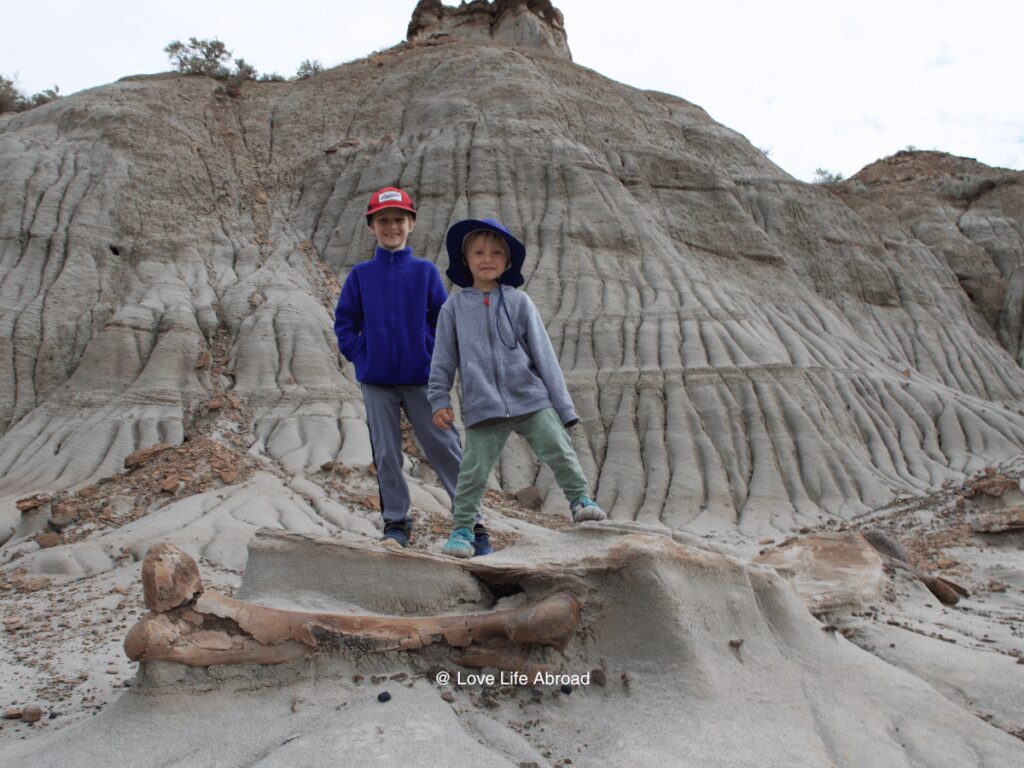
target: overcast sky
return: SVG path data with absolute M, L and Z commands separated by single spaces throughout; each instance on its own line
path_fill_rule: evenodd
M 703 0 L 694 3 L 677 0 L 555 0 L 564 15 L 574 61 L 628 85 L 668 92 L 704 107 L 714 119 L 740 132 L 792 175 L 809 181 L 819 166 L 849 176 L 868 163 L 911 145 L 972 157 L 988 164 L 1024 170 L 1024 100 L 1020 95 L 1020 42 L 1024 26 L 1024 4 L 1009 0 L 855 0 Z M 22 0 L 5 4 L 0 32 L 0 74 L 17 77 L 19 88 L 30 94 L 57 84 L 65 95 L 131 74 L 170 70 L 163 47 L 173 39 L 218 37 L 260 71 L 292 76 L 303 59 L 318 59 L 328 68 L 402 41 L 416 0 L 248 0 L 239 3 L 210 0 Z

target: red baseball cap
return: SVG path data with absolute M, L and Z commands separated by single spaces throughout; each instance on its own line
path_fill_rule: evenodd
M 373 194 L 367 207 L 366 215 L 368 225 L 372 214 L 387 208 L 395 208 L 407 211 L 415 218 L 416 212 L 411 197 L 403 190 L 396 187 L 384 187 Z

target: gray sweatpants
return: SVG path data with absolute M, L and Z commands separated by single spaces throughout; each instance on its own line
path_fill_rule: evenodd
M 385 523 L 407 521 L 410 505 L 409 489 L 402 473 L 402 436 L 400 424 L 400 411 L 404 410 L 427 460 L 438 476 L 449 497 L 453 500 L 462 456 L 462 451 L 458 432 L 453 428 L 442 430 L 434 426 L 426 385 L 406 386 L 386 386 L 361 383 L 374 462 L 376 467 L 382 515 Z

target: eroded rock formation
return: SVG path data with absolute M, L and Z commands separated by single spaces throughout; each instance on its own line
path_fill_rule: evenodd
M 1019 454 L 1024 444 L 1024 377 L 1013 342 L 1014 306 L 1013 248 L 1021 217 L 1010 197 L 995 218 L 977 206 L 1010 195 L 1017 185 L 996 185 L 955 219 L 977 239 L 951 249 L 881 206 L 794 181 L 743 138 L 681 98 L 628 88 L 543 51 L 470 31 L 519 17 L 557 31 L 558 15 L 544 3 L 509 2 L 440 10 L 423 3 L 411 42 L 303 81 L 243 84 L 234 98 L 212 79 L 171 75 L 128 78 L 0 121 L 0 441 L 0 539 L 15 535 L 21 518 L 13 502 L 35 492 L 74 488 L 119 473 L 128 454 L 160 442 L 178 444 L 194 432 L 197 417 L 228 392 L 246 408 L 250 452 L 290 471 L 313 473 L 328 462 L 365 467 L 371 460 L 363 410 L 351 368 L 339 361 L 329 324 L 339 282 L 372 248 L 362 215 L 368 193 L 387 182 L 412 190 L 421 212 L 411 245 L 444 267 L 442 236 L 450 221 L 468 215 L 501 217 L 529 246 L 525 287 L 541 309 L 583 421 L 573 436 L 598 501 L 616 518 L 697 530 L 763 535 L 859 514 L 904 493 L 925 493 Z M 564 515 L 564 502 L 548 471 L 513 439 L 497 471 L 506 492 L 536 484 L 548 513 Z M 1007 289 L 990 301 L 967 285 L 998 274 Z M 429 34 L 434 10 L 449 20 L 448 34 Z M 953 208 L 934 208 L 955 240 Z M 990 253 L 980 244 L 987 229 L 1000 232 Z
M 880 230 L 898 224 L 911 236 L 925 244 L 950 267 L 964 291 L 996 333 L 999 342 L 1024 366 L 1024 182 L 1023 172 L 985 166 L 973 160 L 934 151 L 904 151 L 867 166 L 837 189 L 846 203 Z
M 412 42 L 435 42 L 451 36 L 481 41 L 491 41 L 549 51 L 571 60 L 562 14 L 549 0 L 496 0 L 492 2 L 477 0 L 462 3 L 457 8 L 443 4 L 440 0 L 420 0 L 414 11 L 408 28 L 407 39 Z

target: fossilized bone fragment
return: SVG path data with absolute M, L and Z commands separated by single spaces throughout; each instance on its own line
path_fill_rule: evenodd
M 564 649 L 576 631 L 581 606 L 573 596 L 563 591 L 519 608 L 474 614 L 412 618 L 348 615 L 280 610 L 229 598 L 207 590 L 187 604 L 180 603 L 144 616 L 129 632 L 123 645 L 129 658 L 139 661 L 167 660 L 194 666 L 248 663 L 275 664 L 290 661 L 316 650 L 347 649 L 369 652 L 413 650 L 440 642 L 456 648 L 497 646 L 488 658 L 521 668 L 530 645 Z M 159 545 L 148 552 L 143 567 L 144 586 L 166 578 L 168 563 L 187 570 L 187 559 L 196 575 L 196 582 L 202 590 L 195 564 L 188 555 L 169 545 Z M 168 605 L 174 600 L 150 600 L 150 587 L 146 587 L 146 605 Z
M 146 605 L 150 610 L 161 613 L 191 602 L 195 597 L 203 592 L 203 586 L 196 563 L 189 555 L 173 545 L 164 543 L 152 546 L 147 553 L 143 563 L 142 574 L 144 600 Z

